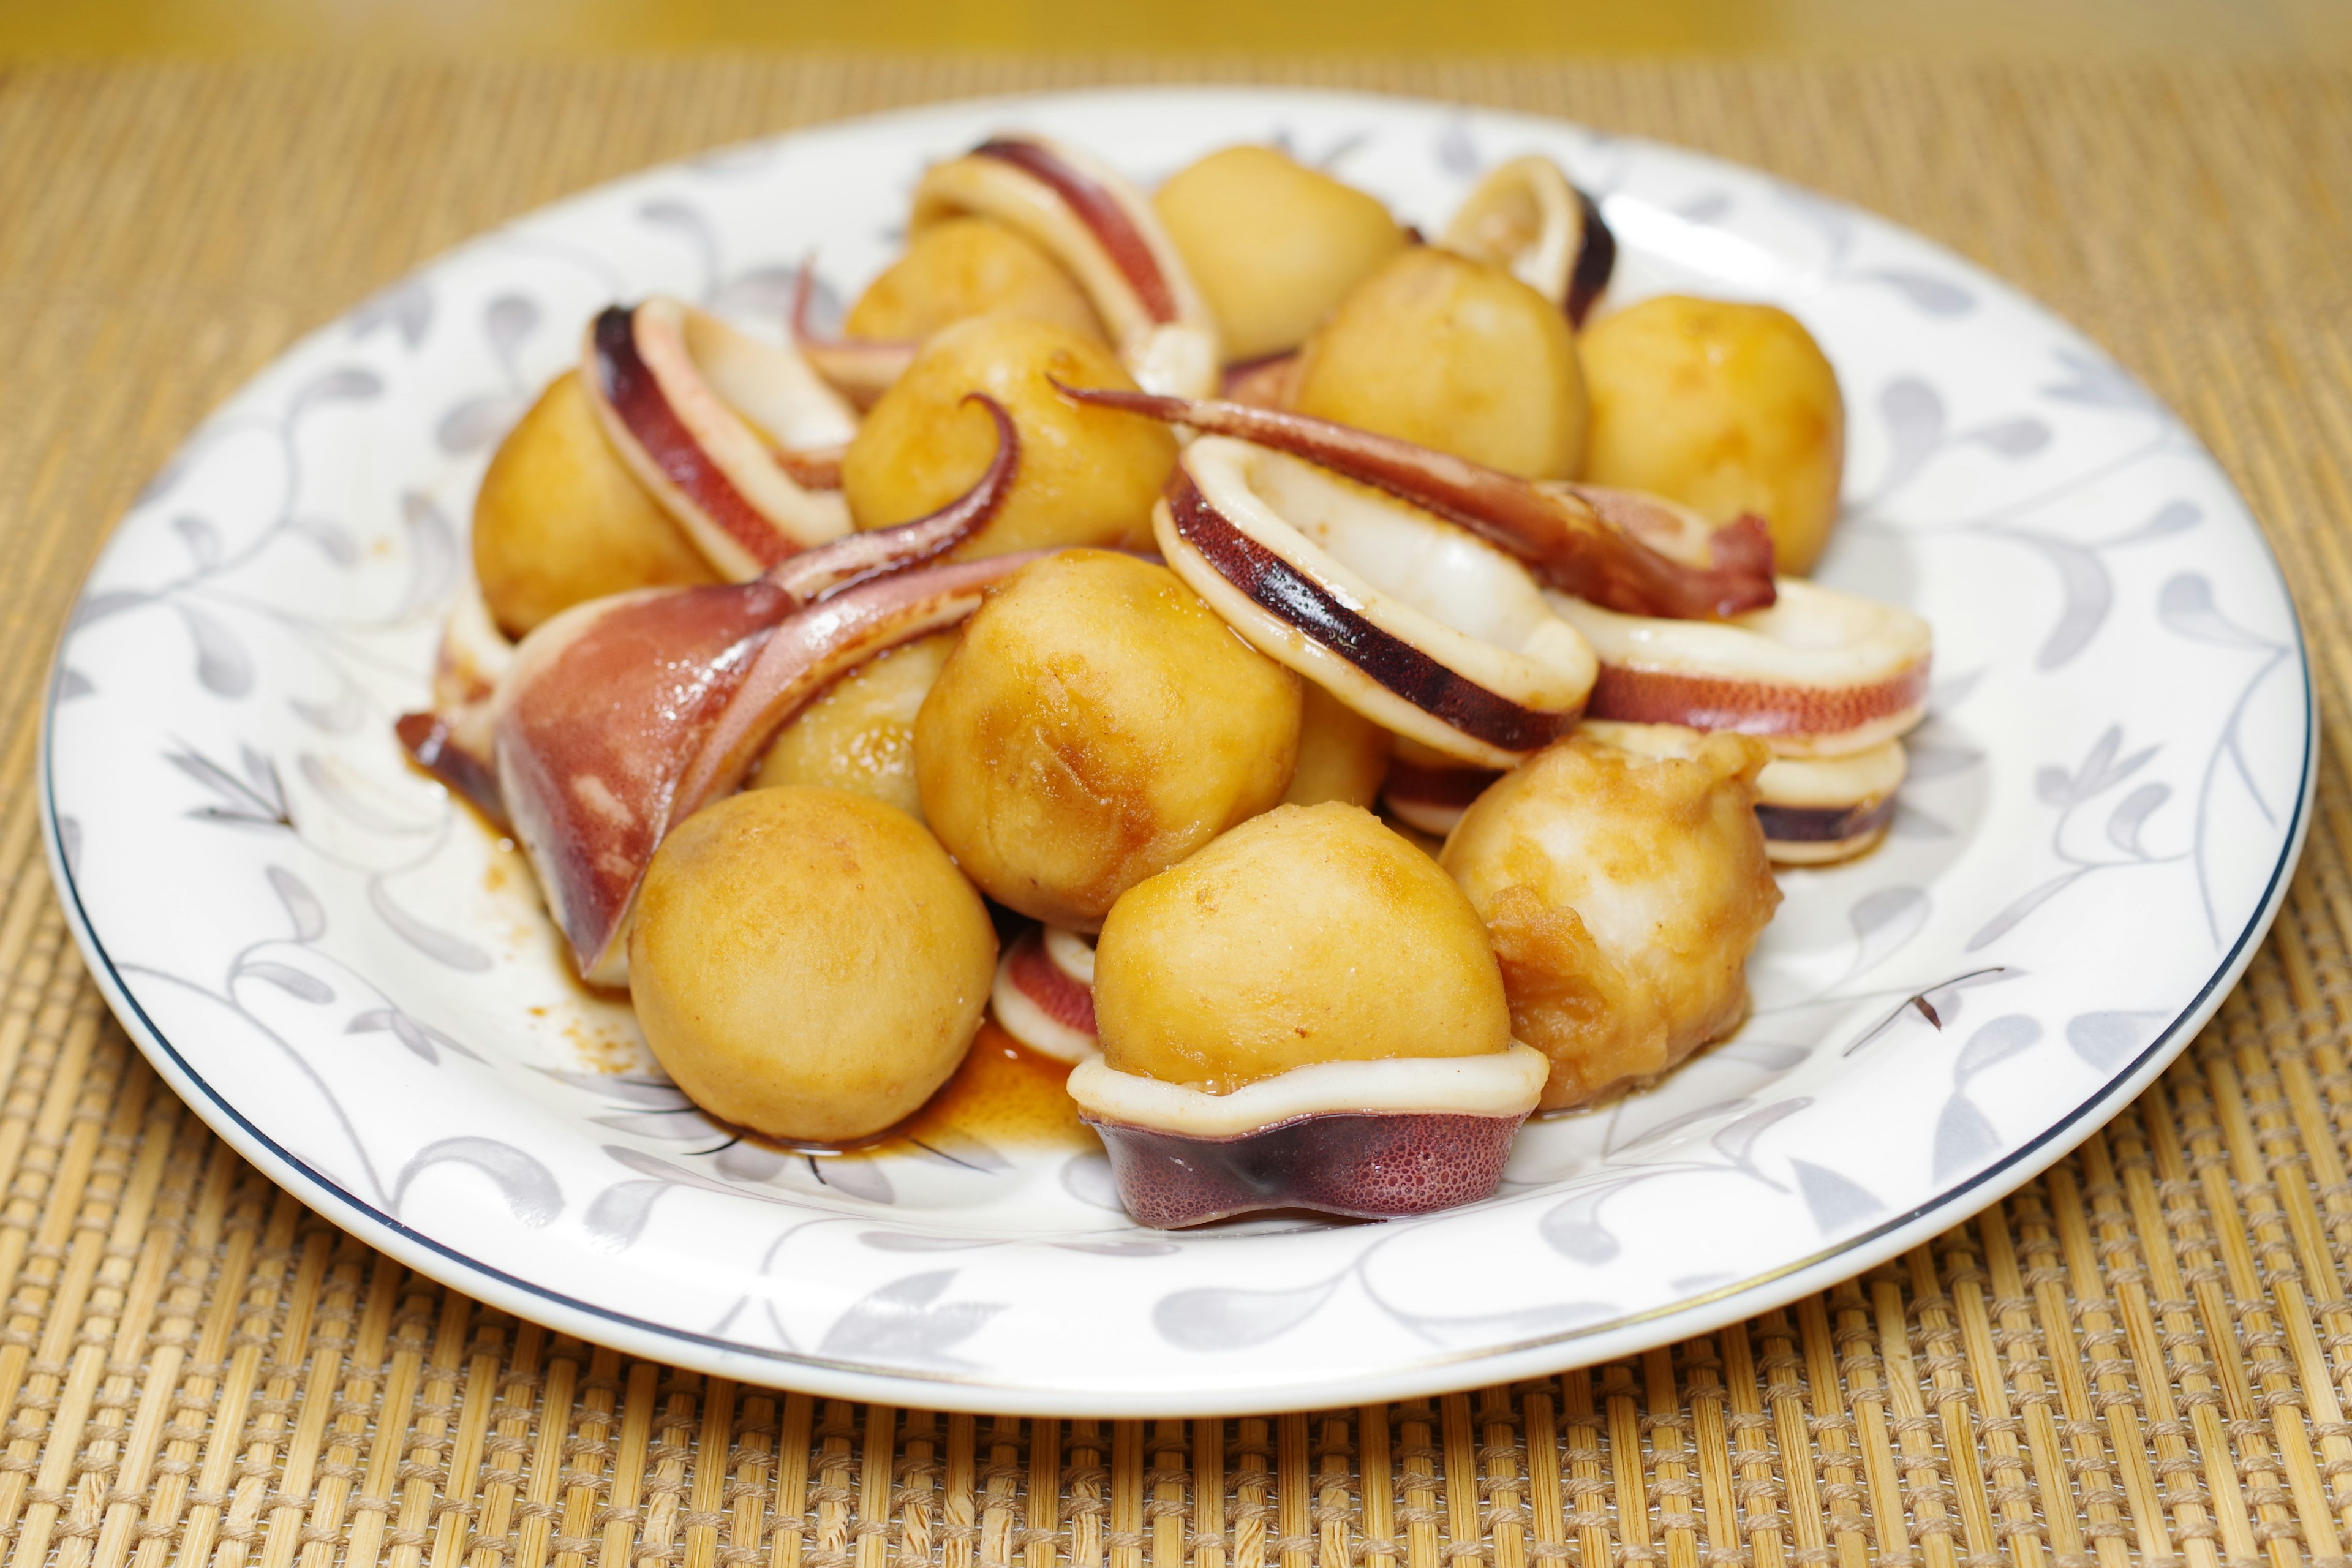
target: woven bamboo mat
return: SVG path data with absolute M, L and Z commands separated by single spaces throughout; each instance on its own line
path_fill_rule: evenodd
M 310 1215 L 228 1151 L 164 1090 L 104 1012 L 67 940 L 37 850 L 29 770 L 49 643 L 109 523 L 195 419 L 289 342 L 449 242 L 592 181 L 743 134 L 929 98 L 1155 75 L 1132 63 L 805 59 L 490 68 L 29 70 L 0 74 L 0 317 L 16 335 L 0 395 L 0 1526 L 18 1563 L 736 1563 L 1145 1568 L 1386 1568 L 1860 1563 L 2342 1563 L 2352 1532 L 2352 73 L 1900 65 L 1846 68 L 1285 68 L 1283 75 L 1555 111 L 1757 163 L 1915 225 L 2024 285 L 2101 338 L 2185 414 L 2246 490 L 2285 560 L 2312 637 L 2330 747 L 2304 871 L 2249 977 L 2175 1069 L 2082 1150 L 1990 1212 L 1865 1277 L 1722 1333 L 1555 1379 L 1420 1402 L 1230 1422 L 1038 1422 L 858 1406 L 707 1379 L 554 1336 L 417 1277 Z

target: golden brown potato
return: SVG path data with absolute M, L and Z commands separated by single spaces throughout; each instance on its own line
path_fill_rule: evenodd
M 1389 759 L 1392 738 L 1387 731 L 1339 701 L 1317 685 L 1306 683 L 1297 763 L 1284 800 L 1287 805 L 1310 805 L 1334 801 L 1369 808 L 1377 797 Z
M 1295 162 L 1272 147 L 1243 144 L 1211 153 L 1171 177 L 1153 197 L 1154 208 L 1216 318 L 1228 361 L 1249 360 L 1297 346 L 1352 289 L 1408 243 L 1406 235 L 1380 200 Z
M 1038 246 L 1009 227 L 982 217 L 965 216 L 944 220 L 913 234 L 903 255 L 872 281 L 848 312 L 843 329 L 848 337 L 881 341 L 921 341 L 953 322 L 996 312 L 1052 323 L 1095 341 L 1104 341 L 1099 320 L 1075 279 Z
M 974 616 L 921 707 L 916 724 L 916 771 L 927 820 L 966 871 L 992 899 L 1049 923 L 1091 932 L 1126 889 L 1183 858 L 1231 826 L 1277 804 L 1290 777 L 1298 742 L 1301 700 L 1298 678 L 1245 645 L 1168 568 L 1106 551 L 1067 551 L 1026 566 L 1004 582 Z
M 1097 942 L 1094 1001 L 1106 1066 L 1220 1094 L 1311 1062 L 1484 1055 L 1509 1047 L 1511 1021 L 1494 953 L 1470 901 L 1433 862 L 1358 807 L 1329 802 L 1319 806 L 1284 806 L 1236 827 L 1192 858 L 1129 890 L 1115 906 Z
M 1563 479 L 1574 475 L 1583 452 L 1587 407 L 1574 337 L 1561 311 L 1502 268 L 1421 246 L 1401 253 L 1355 289 L 1308 341 L 1297 374 L 1292 405 L 1299 412 L 1412 441 L 1524 477 Z
M 849 447 L 842 468 L 846 499 L 858 528 L 879 528 L 920 517 L 964 493 L 982 475 L 996 449 L 995 427 L 983 409 L 961 402 L 968 392 L 984 392 L 1002 404 L 1018 428 L 1022 449 L 1016 483 L 995 517 L 958 552 L 967 557 L 1064 544 L 1114 544 L 1149 541 L 1150 510 L 1175 462 L 1175 439 L 1165 426 L 1139 416 L 1082 405 L 1061 396 L 1050 383 L 1133 390 L 1135 384 L 1108 350 L 1062 326 L 992 315 L 961 322 L 936 334 L 868 415 Z
M 477 495 L 472 529 L 473 566 L 486 603 L 501 630 L 516 639 L 573 604 L 639 587 L 716 582 L 719 576 L 688 538 L 623 465 L 598 425 L 577 371 L 568 371 L 551 384 L 497 449 Z
M 1580 731 L 1553 743 L 1486 790 L 1449 837 L 1441 860 L 1485 918 L 1509 994 L 1515 1037 L 1552 1058 L 1541 1107 L 1570 1107 L 1663 1071 L 1737 1026 L 1746 1013 L 1745 961 L 1780 900 L 1754 811 L 1756 777 L 1770 752 L 1754 738 L 1659 725 L 1613 726 L 1625 744 L 1610 744 Z
M 915 719 L 924 699 L 956 643 L 957 633 L 943 632 L 887 650 L 850 672 L 803 710 L 777 735 L 754 778 L 754 786 L 810 785 L 840 789 L 884 802 L 924 820 L 913 763 Z
M 1591 408 L 1583 477 L 1593 484 L 1648 490 L 1692 506 L 1720 525 L 1751 511 L 1764 518 L 1774 540 L 1778 569 L 1800 575 L 1813 567 L 1836 521 L 1843 461 L 1844 410 L 1835 373 L 1811 336 L 1792 316 L 1775 307 L 1661 295 L 1589 324 L 1580 342 Z
M 665 839 L 646 874 L 630 941 L 630 984 L 638 1018 L 658 1062 L 698 1104 L 717 1116 L 782 1140 L 836 1142 L 873 1136 L 914 1112 L 957 1068 L 979 1026 L 992 976 L 997 942 L 983 903 L 928 832 L 902 812 L 842 790 L 789 787 L 747 791 L 698 811 Z

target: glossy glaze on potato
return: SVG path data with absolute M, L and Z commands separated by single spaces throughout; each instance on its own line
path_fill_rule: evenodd
M 1749 511 L 1764 519 L 1773 539 L 1778 570 L 1801 575 L 1815 563 L 1836 521 L 1844 454 L 1844 410 L 1835 374 L 1812 337 L 1796 319 L 1778 307 L 1662 295 L 1591 322 L 1579 340 L 1591 410 L 1583 478 L 1594 484 L 1650 491 L 1689 505 L 1719 525 Z
M 1135 415 L 1080 405 L 1056 393 L 1052 383 L 1132 390 L 1135 384 L 1103 345 L 1051 323 L 992 315 L 954 324 L 931 337 L 905 373 L 869 412 L 843 459 L 844 489 L 857 527 L 867 530 L 900 523 L 931 511 L 968 490 L 997 450 L 994 428 L 983 410 L 962 400 L 971 392 L 984 393 L 1003 405 L 1019 432 L 1021 460 L 1014 486 L 992 520 L 957 552 L 965 557 L 1066 544 L 1112 545 L 1149 541 L 1151 509 L 1175 462 L 1176 443 L 1165 426 Z
M 661 1066 L 696 1102 L 715 1115 L 780 1140 L 836 1142 L 873 1136 L 911 1114 L 955 1071 L 979 1026 L 992 977 L 997 942 L 983 902 L 926 830 L 903 812 L 839 789 L 756 789 L 724 799 L 690 817 L 665 839 L 645 879 L 630 944 L 632 996 L 647 1041 Z
M 1298 412 L 1411 441 L 1529 479 L 1567 479 L 1575 475 L 1585 447 L 1586 401 L 1574 336 L 1561 310 L 1502 268 L 1427 246 L 1401 252 L 1349 294 L 1306 345 L 1290 402 Z
M 716 582 L 718 574 L 687 536 L 622 464 L 595 417 L 577 371 L 568 371 L 550 384 L 497 449 L 476 497 L 471 540 L 475 574 L 490 614 L 505 635 L 518 639 L 554 615 L 576 604 L 635 588 Z
M 848 337 L 886 342 L 919 342 L 956 322 L 992 313 L 1054 323 L 1098 342 L 1105 341 L 1101 324 L 1076 281 L 1035 243 L 1003 225 L 983 218 L 966 216 L 942 220 L 912 235 L 900 257 L 873 280 L 845 315 L 843 330 Z
M 1296 347 L 1363 279 L 1409 243 L 1406 235 L 1381 201 L 1266 146 L 1242 145 L 1211 153 L 1170 178 L 1155 195 L 1152 205 L 1217 320 L 1228 362 L 1247 361 Z
M 1484 928 L 1465 893 L 1424 855 L 1358 806 L 1284 806 L 1236 827 L 1189 859 L 1131 889 L 1113 908 L 1097 946 L 1094 1002 L 1104 1061 L 1112 1069 L 1223 1093 L 1309 1063 L 1475 1056 L 1507 1050 L 1512 1035 L 1501 975 Z
M 945 631 L 888 650 L 843 677 L 792 721 L 771 744 L 752 783 L 757 788 L 797 784 L 838 788 L 880 801 L 923 820 L 914 766 L 914 724 L 919 707 L 957 641 L 957 633 Z
M 1507 989 L 1516 1037 L 1552 1058 L 1542 1107 L 1563 1109 L 1654 1077 L 1738 1025 L 1747 1011 L 1746 959 L 1780 901 L 1755 815 L 1756 777 L 1770 756 L 1763 742 L 1733 734 L 1706 735 L 1672 726 L 1618 726 L 1640 746 L 1612 744 L 1580 731 L 1554 743 L 1487 788 L 1449 836 L 1441 859 L 1486 921 Z
M 1068 550 L 1021 569 L 972 617 L 922 706 L 916 723 L 916 773 L 927 819 L 968 874 L 996 900 L 1054 925 L 1093 931 L 1120 894 L 1282 799 L 1297 754 L 1302 702 L 1298 678 L 1245 645 L 1170 570 L 1123 553 Z

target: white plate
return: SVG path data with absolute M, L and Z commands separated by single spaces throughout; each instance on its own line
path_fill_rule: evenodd
M 453 253 L 301 342 L 206 424 L 140 499 L 94 571 L 56 667 L 43 774 L 57 879 L 98 984 L 156 1067 L 243 1154 L 373 1245 L 488 1301 L 589 1338 L 731 1377 L 929 1407 L 1128 1415 L 1338 1405 L 1533 1374 L 1653 1346 L 1793 1299 L 1917 1243 L 2038 1172 L 2147 1081 L 2211 1013 L 2267 927 L 2302 841 L 2316 732 L 2304 652 L 2280 573 L 2239 497 L 2179 422 L 2092 345 L 2010 289 L 1916 237 L 1749 170 L 1555 121 L 1404 100 L 1284 91 L 1170 89 L 955 104 L 792 134 L 651 172 L 551 207 Z M 1149 183 L 1222 142 L 1277 138 L 1434 229 L 1482 167 L 1531 149 L 1556 155 L 1603 204 L 1625 253 L 1616 300 L 1670 287 L 1781 302 L 1812 327 L 1837 364 L 1851 405 L 1850 509 L 1823 575 L 1919 609 L 1937 634 L 1937 691 L 1891 842 L 1858 867 L 1785 875 L 1788 897 L 1751 968 L 1756 1012 L 1742 1032 L 1645 1093 L 1598 1112 L 1529 1126 L 1495 1200 L 1435 1217 L 1380 1225 L 1244 1224 L 1183 1236 L 1138 1231 L 1118 1211 L 1100 1154 L 982 1148 L 817 1165 L 730 1143 L 642 1065 L 627 1010 L 581 999 L 517 865 L 400 758 L 389 721 L 417 704 L 487 451 L 608 300 L 673 291 L 773 331 L 793 265 L 814 250 L 836 284 L 861 280 L 888 258 L 917 171 L 1003 126 L 1070 137 Z

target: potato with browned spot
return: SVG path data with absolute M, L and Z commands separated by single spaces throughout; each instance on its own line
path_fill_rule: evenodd
M 1289 780 L 1298 745 L 1301 703 L 1299 679 L 1244 643 L 1168 568 L 1117 552 L 1072 549 L 1024 566 L 994 591 L 969 623 L 917 716 L 916 772 L 926 819 L 970 877 L 994 900 L 1051 924 L 1091 932 L 1126 889 L 1183 858 L 1233 826 L 1277 804 Z
M 1764 519 L 1775 543 L 1777 569 L 1801 575 L 1815 564 L 1837 520 L 1844 456 L 1844 407 L 1834 369 L 1803 324 L 1778 307 L 1669 295 L 1654 298 L 1591 323 L 1579 341 L 1591 407 L 1583 478 L 1593 484 L 1654 492 L 1691 506 L 1719 525 L 1751 512 Z
M 1221 1094 L 1313 1062 L 1478 1056 L 1508 1049 L 1512 1032 L 1500 973 L 1480 919 L 1460 889 L 1432 861 L 1361 808 L 1335 802 L 1314 806 L 1286 805 L 1238 826 L 1188 859 L 1131 889 L 1115 904 L 1097 946 L 1094 1005 L 1106 1066 Z
M 1585 390 L 1572 334 L 1562 311 L 1506 269 L 1438 248 L 1420 246 L 1399 254 L 1351 292 L 1306 344 L 1290 399 L 1296 411 L 1413 442 L 1530 479 L 1569 479 L 1576 473 L 1585 441 Z
M 919 518 L 964 494 L 984 472 L 996 452 L 995 426 L 984 409 L 963 401 L 973 392 L 987 394 L 1003 408 L 1018 430 L 1020 451 L 1016 481 L 993 517 L 957 552 L 967 558 L 1054 545 L 1142 543 L 1150 540 L 1151 510 L 1175 463 L 1176 442 L 1165 425 L 1137 415 L 1085 405 L 1060 395 L 1054 384 L 1133 391 L 1136 385 L 1108 350 L 1064 327 L 1000 315 L 960 322 L 935 334 L 867 415 L 845 455 L 842 478 L 851 512 L 859 529 L 881 528 Z
M 1486 789 L 1448 837 L 1441 860 L 1484 917 L 1503 972 L 1517 1037 L 1551 1058 L 1542 1107 L 1570 1107 L 1658 1075 L 1738 1026 L 1747 1012 L 1746 960 L 1780 901 L 1755 812 L 1755 779 L 1771 753 L 1754 738 L 1659 725 L 1612 725 L 1610 741 L 1580 730 L 1553 743 Z
M 991 313 L 1045 321 L 1100 342 L 1104 336 L 1097 316 L 1075 279 L 1042 248 L 1008 226 L 969 215 L 944 220 L 913 233 L 903 254 L 869 284 L 845 317 L 843 332 L 853 339 L 916 342 L 955 322 Z
M 641 587 L 705 584 L 719 580 L 712 567 L 616 456 L 596 418 L 577 371 L 568 371 L 551 384 L 496 450 L 477 494 L 471 535 L 474 569 L 486 604 L 501 631 L 518 639 L 562 610 L 588 600 Z
M 803 784 L 842 789 L 897 806 L 919 821 L 924 818 L 914 771 L 914 727 L 917 712 L 958 639 L 955 632 L 943 632 L 887 650 L 845 675 L 793 719 L 771 744 L 753 782 L 757 788 Z
M 957 1068 L 980 1026 L 997 954 L 994 932 L 983 902 L 928 832 L 905 813 L 843 790 L 787 787 L 745 791 L 698 812 L 666 837 L 646 875 L 630 940 L 630 986 L 638 1018 L 657 1061 L 684 1091 L 712 1115 L 778 1139 L 838 1143 L 876 1135 L 914 1112 Z
M 1409 243 L 1407 235 L 1379 199 L 1299 163 L 1271 146 L 1240 145 L 1212 153 L 1170 178 L 1153 196 L 1154 209 L 1217 320 L 1227 360 L 1247 361 L 1296 347 L 1354 287 Z
M 1297 760 L 1284 799 L 1286 804 L 1310 805 L 1334 801 L 1369 808 L 1378 796 L 1394 739 L 1388 731 L 1344 705 L 1317 684 L 1305 683 Z

